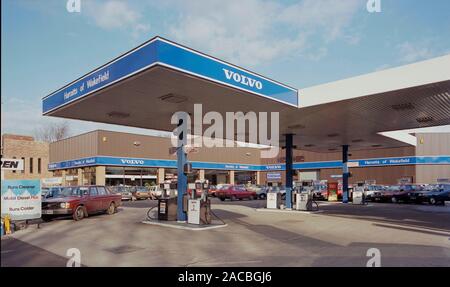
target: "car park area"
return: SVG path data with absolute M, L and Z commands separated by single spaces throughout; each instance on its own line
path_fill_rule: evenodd
M 356 205 L 321 201 L 317 212 L 282 213 L 260 212 L 256 210 L 265 207 L 266 200 L 221 201 L 217 198 L 212 198 L 213 213 L 227 223 L 225 228 L 196 232 L 143 224 L 147 210 L 158 203 L 154 200 L 125 201 L 115 214 L 90 216 L 81 221 L 74 221 L 69 217 L 40 224 L 40 229 L 34 224 L 11 235 L 2 237 L 1 246 L 1 266 L 65 266 L 68 259 L 67 250 L 74 247 L 80 250 L 82 264 L 86 266 L 357 266 L 364 267 L 370 258 L 367 254 L 369 249 L 374 248 L 380 250 L 382 266 L 450 266 L 450 207 L 425 204 L 418 205 L 414 204 L 370 203 L 365 205 Z

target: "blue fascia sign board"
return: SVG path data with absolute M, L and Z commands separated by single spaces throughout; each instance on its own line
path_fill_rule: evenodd
M 153 167 L 176 168 L 176 160 L 149 159 L 137 158 L 124 158 L 116 157 L 98 156 L 48 164 L 48 170 L 53 170 L 101 165 L 110 166 L 148 167 Z M 351 160 L 352 163 L 357 163 L 357 167 L 389 166 L 402 165 L 450 165 L 450 156 L 411 156 L 409 157 L 399 157 L 372 159 Z M 229 163 L 198 162 L 192 161 L 192 168 L 197 169 L 235 170 L 244 171 L 262 171 L 273 172 L 285 170 L 285 164 L 257 165 Z M 342 161 L 324 161 L 320 162 L 308 162 L 294 163 L 292 168 L 302 170 L 315 169 L 342 168 Z
M 88 74 L 47 96 L 43 98 L 43 115 L 90 94 L 136 74 L 157 65 L 168 67 L 176 70 L 219 83 L 293 106 L 298 107 L 298 91 L 295 89 L 227 63 L 158 37 Z
M 266 175 L 266 178 L 269 180 L 278 180 L 282 178 L 282 177 L 281 173 L 268 172 Z

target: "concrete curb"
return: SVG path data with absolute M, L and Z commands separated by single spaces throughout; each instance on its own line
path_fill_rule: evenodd
M 187 230 L 196 231 L 201 231 L 215 229 L 225 227 L 228 225 L 226 224 L 220 224 L 201 226 L 203 225 L 196 226 L 194 227 L 190 226 L 186 223 L 169 223 L 153 221 L 142 221 L 142 223 L 152 225 L 158 226 L 167 227 L 175 229 Z

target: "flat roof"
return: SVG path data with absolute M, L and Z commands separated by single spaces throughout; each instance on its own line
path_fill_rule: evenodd
M 300 149 L 323 152 L 335 150 L 348 143 L 352 149 L 366 149 L 404 146 L 408 144 L 380 135 L 380 132 L 450 124 L 450 55 L 401 67 L 304 89 L 298 90 L 250 71 L 159 37 L 155 37 L 138 47 L 85 75 L 43 98 L 43 115 L 169 131 L 175 128 L 171 123 L 171 116 L 178 111 L 193 113 L 195 103 L 203 104 L 203 112 L 217 111 L 225 118 L 226 112 L 280 112 L 280 135 L 293 132 L 295 145 Z

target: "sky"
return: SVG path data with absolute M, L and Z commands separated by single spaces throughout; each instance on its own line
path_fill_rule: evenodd
M 156 35 L 161 36 L 251 70 L 299 89 L 324 83 L 450 54 L 450 0 L 381 0 L 381 13 L 369 13 L 366 8 L 367 0 L 305 0 L 301 1 L 217 0 L 168 0 L 162 1 L 140 0 L 80 0 L 80 13 L 69 13 L 66 8 L 67 0 L 1 0 L 1 91 L 2 133 L 10 133 L 34 135 L 39 128 L 59 119 L 41 116 L 41 98 Z M 100 128 L 114 130 L 154 134 L 150 131 L 81 121 L 69 120 L 71 133 L 76 134 Z M 450 125 L 431 130 L 450 132 Z M 393 134 L 402 138 L 406 133 Z

